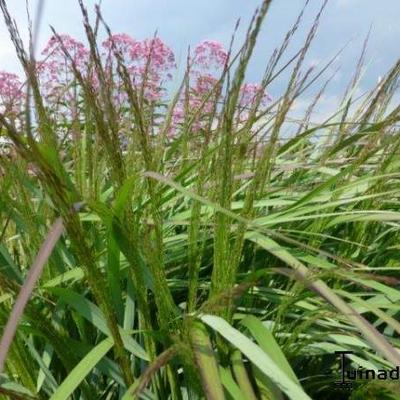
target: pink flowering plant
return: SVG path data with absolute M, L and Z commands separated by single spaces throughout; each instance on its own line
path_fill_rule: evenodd
M 71 106 L 71 103 L 76 103 L 78 96 L 78 88 L 72 66 L 74 64 L 81 74 L 86 75 L 88 69 L 89 53 L 84 44 L 68 35 L 55 35 L 51 37 L 44 48 L 41 53 L 43 59 L 38 61 L 38 70 L 40 86 L 43 96 L 49 106 L 65 105 L 68 104 L 67 108 Z M 70 58 L 66 56 L 65 52 L 68 52 Z
M 172 71 L 176 68 L 175 61 L 175 57 L 171 49 L 158 37 L 141 41 L 136 40 L 125 34 L 115 34 L 110 37 L 101 44 L 104 49 L 105 64 L 111 81 L 116 84 L 116 89 L 123 98 L 122 86 L 116 70 L 115 51 L 120 54 L 130 75 L 131 82 L 136 91 L 143 92 L 144 98 L 150 102 L 156 102 L 161 100 L 165 94 L 164 83 L 172 78 Z
M 157 111 L 156 124 L 160 125 L 164 119 L 158 107 L 166 103 L 169 95 L 166 85 L 173 77 L 176 70 L 175 56 L 171 48 L 158 37 L 138 41 L 127 34 L 113 34 L 101 43 L 100 61 L 104 69 L 104 77 L 112 95 L 112 100 L 116 109 L 123 119 L 129 103 L 126 83 L 117 68 L 122 62 L 128 73 L 130 87 L 149 105 L 148 110 L 152 115 Z M 41 93 L 47 107 L 63 119 L 64 124 L 80 118 L 83 92 L 82 83 L 77 77 L 76 72 L 95 92 L 99 92 L 99 81 L 89 49 L 81 42 L 65 34 L 61 35 L 55 34 L 50 39 L 41 53 L 42 58 L 37 61 L 37 70 Z M 168 136 L 176 135 L 186 118 L 192 119 L 189 129 L 196 132 L 210 122 L 211 117 L 214 121 L 218 119 L 216 104 L 222 100 L 222 88 L 221 77 L 228 64 L 228 51 L 217 41 L 205 40 L 195 47 L 189 61 L 187 87 L 180 92 L 178 100 L 174 106 Z M 2 72 L 0 84 L 0 94 L 3 99 L 3 107 L 6 103 L 13 109 L 19 105 L 23 95 L 17 75 Z M 238 115 L 243 116 L 253 103 L 260 85 L 252 84 L 244 84 L 241 90 L 240 99 L 237 108 Z M 263 108 L 271 99 L 265 92 L 261 104 Z
M 17 115 L 21 110 L 23 99 L 23 86 L 19 78 L 16 74 L 10 73 L 4 71 L 0 71 L 0 112 L 9 115 Z

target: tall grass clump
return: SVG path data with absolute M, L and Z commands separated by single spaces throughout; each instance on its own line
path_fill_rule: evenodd
M 281 399 L 394 398 L 399 391 L 398 381 L 358 381 L 350 392 L 338 393 L 334 388 L 339 363 L 334 351 L 354 350 L 350 358 L 353 368 L 388 369 L 400 365 L 399 191 L 400 107 L 394 102 L 399 83 L 400 61 L 393 66 L 375 88 L 358 95 L 365 50 L 338 107 L 323 122 L 313 123 L 313 113 L 327 88 L 333 57 L 319 71 L 305 67 L 306 57 L 317 30 L 326 1 L 315 18 L 302 47 L 291 55 L 287 50 L 303 19 L 302 12 L 267 62 L 261 82 L 246 82 L 246 71 L 271 2 L 264 0 L 256 11 L 237 53 L 234 34 L 229 48 L 208 39 L 188 52 L 186 70 L 176 93 L 169 87 L 176 68 L 174 52 L 157 36 L 141 41 L 111 31 L 98 8 L 92 25 L 83 2 L 79 0 L 87 45 L 55 30 L 39 59 L 35 58 L 35 31 L 31 32 L 30 47 L 25 48 L 5 0 L 0 0 L 0 7 L 25 76 L 0 72 L 0 224 L 0 324 L 3 331 L 0 352 L 0 397 L 6 399 Z M 292 120 L 293 106 L 311 86 L 318 89 L 303 117 Z M 271 97 L 269 86 L 278 79 L 287 81 L 286 90 Z M 291 135 L 283 135 L 291 125 Z

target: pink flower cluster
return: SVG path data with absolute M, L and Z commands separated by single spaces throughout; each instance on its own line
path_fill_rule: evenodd
M 195 48 L 191 68 L 191 87 L 188 102 L 190 110 L 198 114 L 198 116 L 194 122 L 193 127 L 196 130 L 204 126 L 204 117 L 210 114 L 214 107 L 215 97 L 219 93 L 214 90 L 218 88 L 218 79 L 222 72 L 228 61 L 228 54 L 221 44 L 217 42 L 207 40 L 202 42 Z M 238 120 L 242 121 L 246 119 L 251 106 L 255 103 L 257 96 L 261 96 L 259 107 L 263 110 L 272 99 L 260 84 L 245 83 L 240 90 L 237 114 Z M 174 110 L 173 119 L 173 127 L 171 134 L 175 133 L 177 128 L 183 121 L 185 117 L 183 109 L 184 99 L 181 98 Z
M 164 93 L 163 86 L 164 82 L 172 78 L 171 70 L 176 67 L 174 53 L 162 40 L 157 37 L 140 41 L 136 40 L 125 34 L 117 34 L 112 36 L 103 42 L 103 47 L 108 51 L 106 55 L 108 65 L 112 72 L 113 54 L 113 44 L 120 53 L 131 75 L 133 85 L 139 90 L 143 87 L 145 98 L 150 101 L 157 101 L 161 99 Z M 113 74 L 111 79 L 119 79 Z
M 133 85 L 153 105 L 157 106 L 164 100 L 166 93 L 165 83 L 172 78 L 172 73 L 176 68 L 174 52 L 158 37 L 141 40 L 137 40 L 126 34 L 114 34 L 102 43 L 103 52 L 101 56 L 106 68 L 106 77 L 111 86 L 114 99 L 120 106 L 126 105 L 127 95 L 117 69 L 117 62 L 115 56 L 115 49 L 120 54 L 129 73 Z M 98 87 L 95 71 L 89 67 L 90 53 L 84 44 L 68 35 L 51 36 L 42 53 L 43 59 L 38 62 L 38 72 L 42 92 L 48 106 L 68 117 L 77 112 L 81 94 L 71 64 L 73 63 L 84 77 L 90 78 L 96 91 Z M 209 121 L 216 102 L 220 100 L 219 79 L 229 60 L 229 55 L 220 42 L 205 40 L 195 47 L 190 59 L 189 76 L 189 90 L 183 91 L 173 113 L 171 134 L 175 133 L 185 119 L 187 113 L 195 117 L 192 128 L 193 132 L 204 127 Z M 237 113 L 240 121 L 245 119 L 258 94 L 262 95 L 260 105 L 264 108 L 271 99 L 259 84 L 246 83 L 241 89 Z M 16 75 L 0 72 L 0 106 L 17 103 L 22 97 L 21 84 Z M 65 56 L 65 49 L 70 57 Z
M 258 95 L 262 95 L 261 96 L 260 106 L 264 107 L 272 100 L 271 96 L 265 91 L 260 84 L 254 83 L 247 83 L 242 86 L 240 93 L 239 102 L 240 107 L 248 108 L 252 106 L 256 100 Z
M 16 113 L 20 108 L 23 97 L 22 85 L 19 78 L 16 74 L 10 73 L 4 71 L 0 71 L 0 111 L 4 113 Z
M 78 41 L 70 36 L 65 34 L 57 36 L 52 36 L 49 40 L 46 46 L 43 50 L 41 55 L 48 56 L 54 59 L 54 58 L 58 57 L 62 60 L 66 60 L 65 59 L 64 49 L 70 54 L 74 62 L 79 66 L 84 65 L 88 60 L 89 51 L 85 47 L 80 41 Z
M 193 124 L 193 128 L 197 130 L 204 126 L 205 119 L 211 112 L 213 108 L 215 97 L 215 90 L 218 84 L 218 77 L 221 75 L 222 71 L 228 60 L 228 53 L 219 42 L 209 40 L 205 40 L 195 47 L 193 56 L 190 67 L 190 85 L 189 98 L 187 99 L 182 95 L 174 110 L 173 117 L 173 126 L 170 132 L 172 134 L 176 133 L 177 128 L 184 120 L 184 107 L 185 101 L 188 101 L 189 108 L 191 112 L 195 113 L 197 117 Z
M 260 100 L 258 107 L 261 110 L 265 109 L 268 104 L 272 101 L 271 97 L 261 85 L 256 83 L 245 83 L 240 89 L 238 109 L 237 110 L 237 116 L 238 120 L 242 122 L 248 119 L 250 109 L 254 105 L 257 100 L 258 96 L 261 96 Z
M 64 54 L 64 49 L 68 52 L 74 64 L 83 75 L 86 74 L 87 66 L 89 58 L 89 52 L 83 44 L 70 36 L 65 34 L 58 37 L 52 35 L 42 53 L 45 59 L 38 63 L 38 69 L 42 92 L 45 98 L 52 101 L 56 100 L 65 99 L 71 101 L 74 96 L 70 87 L 71 83 L 75 80 L 70 59 Z
M 218 70 L 222 67 L 224 67 L 228 59 L 228 54 L 222 45 L 222 44 L 216 41 L 206 40 L 197 45 L 194 51 L 193 64 L 195 68 L 205 69 L 208 70 L 214 68 Z
M 135 41 L 131 36 L 123 33 L 121 34 L 115 34 L 105 40 L 102 44 L 103 47 L 108 50 L 107 59 L 110 61 L 113 57 L 113 45 L 117 51 L 123 56 L 128 57 L 124 60 L 126 61 L 130 58 L 132 50 L 137 44 L 139 42 Z

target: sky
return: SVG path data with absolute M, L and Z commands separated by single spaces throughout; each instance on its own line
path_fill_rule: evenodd
M 400 56 L 399 46 L 400 40 L 400 0 L 330 0 L 323 14 L 318 32 L 305 64 L 321 66 L 346 45 L 345 49 L 332 69 L 340 68 L 330 84 L 328 94 L 324 96 L 325 107 L 331 107 L 351 78 L 366 35 L 371 30 L 364 75 L 360 90 L 364 90 L 376 84 L 378 80 Z M 193 46 L 205 39 L 218 40 L 228 46 L 237 20 L 240 18 L 240 25 L 236 40 L 236 49 L 240 45 L 255 9 L 260 5 L 261 0 L 102 0 L 102 14 L 114 33 L 127 33 L 137 39 L 152 37 L 157 29 L 159 36 L 174 50 L 179 67 L 184 67 L 188 46 Z M 267 16 L 252 59 L 246 78 L 248 82 L 257 82 L 261 77 L 267 62 L 274 48 L 280 44 L 286 32 L 291 27 L 304 4 L 304 0 L 274 0 Z M 43 48 L 51 33 L 50 24 L 60 33 L 67 33 L 84 41 L 84 31 L 81 23 L 82 19 L 77 0 L 46 0 L 44 6 L 38 48 Z M 1 17 L 0 22 L 0 69 L 15 73 L 20 71 L 4 22 Z M 297 36 L 289 50 L 288 55 L 293 54 L 302 44 L 315 16 L 322 4 L 323 0 L 310 0 Z M 7 4 L 20 29 L 22 38 L 27 38 L 27 21 L 25 7 L 25 0 L 8 0 Z M 285 86 L 284 77 L 273 84 L 269 90 L 273 97 L 278 96 Z M 98 1 L 86 0 L 85 3 L 90 11 Z M 30 0 L 33 16 L 39 0 Z

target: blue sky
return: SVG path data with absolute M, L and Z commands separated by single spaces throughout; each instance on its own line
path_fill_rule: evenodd
M 239 17 L 241 22 L 236 45 L 240 44 L 255 8 L 260 4 L 260 0 L 103 0 L 102 5 L 103 15 L 115 33 L 124 32 L 138 39 L 152 36 L 157 28 L 158 33 L 175 52 L 179 64 L 183 65 L 188 45 L 194 45 L 204 39 L 214 39 L 228 44 L 236 22 Z M 306 63 L 321 65 L 347 43 L 347 47 L 335 66 L 340 66 L 340 70 L 330 85 L 329 95 L 324 98 L 328 106 L 338 95 L 351 77 L 364 39 L 371 25 L 372 29 L 367 58 L 367 67 L 362 85 L 363 89 L 375 84 L 379 76 L 385 73 L 400 55 L 399 47 L 400 37 L 400 0 L 330 0 L 322 18 L 318 33 Z M 255 82 L 259 79 L 274 48 L 279 44 L 304 4 L 304 0 L 274 0 L 266 20 L 247 76 L 248 81 Z M 39 48 L 43 45 L 50 34 L 49 25 L 53 25 L 59 33 L 68 33 L 80 39 L 84 38 L 80 12 L 76 0 L 46 0 L 39 44 Z M 2 19 L 0 23 L 0 70 L 18 71 L 17 62 Z M 293 52 L 301 45 L 314 17 L 322 3 L 322 0 L 310 0 L 301 29 L 289 52 Z M 26 38 L 25 0 L 8 0 L 9 8 L 21 28 L 22 36 Z M 285 82 L 278 81 L 270 89 L 272 94 L 281 90 Z M 96 1 L 87 0 L 88 9 L 92 9 Z M 30 0 L 33 11 L 38 0 Z

